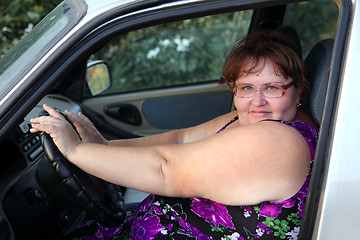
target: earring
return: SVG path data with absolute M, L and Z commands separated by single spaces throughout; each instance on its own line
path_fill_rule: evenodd
M 297 105 L 298 109 L 302 104 L 300 103 L 298 103 Z

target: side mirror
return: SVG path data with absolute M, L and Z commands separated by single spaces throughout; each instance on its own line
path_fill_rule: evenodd
M 95 61 L 88 63 L 87 67 L 86 78 L 87 84 L 89 88 L 91 95 L 94 96 L 104 93 L 108 90 L 109 90 L 112 84 L 112 81 L 109 67 L 105 61 L 99 60 L 100 61 Z

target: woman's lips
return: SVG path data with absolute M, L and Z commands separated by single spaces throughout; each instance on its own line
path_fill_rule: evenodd
M 250 114 L 256 117 L 261 117 L 268 116 L 272 113 L 267 111 L 257 110 L 259 111 L 250 111 Z

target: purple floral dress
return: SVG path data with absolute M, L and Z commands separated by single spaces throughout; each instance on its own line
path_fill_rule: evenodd
M 173 198 L 154 195 L 149 195 L 138 207 L 132 216 L 129 216 L 127 220 L 121 226 L 114 228 L 103 227 L 99 225 L 99 229 L 94 237 L 83 237 L 83 239 L 167 239 L 199 239 L 203 240 L 212 239 L 230 240 L 265 239 L 283 239 L 296 240 L 299 234 L 302 216 L 308 189 L 311 166 L 307 178 L 300 190 L 292 197 L 284 201 L 278 202 L 263 202 L 257 205 L 245 206 L 228 206 L 210 200 L 198 198 Z M 281 122 L 294 128 L 299 131 L 306 140 L 310 149 L 311 155 L 311 163 L 313 162 L 315 149 L 317 141 L 317 132 L 310 126 L 303 122 L 291 122 L 281 121 Z M 236 117 L 218 132 L 220 132 L 237 119 Z

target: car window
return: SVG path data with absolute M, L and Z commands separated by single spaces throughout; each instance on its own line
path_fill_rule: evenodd
M 0 60 L 0 96 L 4 94 L 12 88 L 16 83 L 17 78 L 33 67 L 34 59 L 40 60 L 49 49 L 55 45 L 59 39 L 75 25 L 86 13 L 86 5 L 73 5 L 71 2 L 67 3 L 63 2 L 57 7 L 27 35 L 6 55 Z
M 90 60 L 104 60 L 108 63 L 111 73 L 113 81 L 112 86 L 105 94 L 117 93 L 188 84 L 217 80 L 222 76 L 222 69 L 225 58 L 231 47 L 234 42 L 242 38 L 247 34 L 252 14 L 252 10 L 238 12 L 228 13 L 190 19 L 157 25 L 130 32 L 114 39 L 99 51 L 92 56 Z
M 314 45 L 322 39 L 335 38 L 337 24 L 339 11 L 337 6 L 334 2 L 326 0 L 318 0 L 316 1 L 302 2 L 290 4 L 287 5 L 286 11 L 284 19 L 283 25 L 290 25 L 294 27 L 298 33 L 301 41 L 302 46 L 303 56 L 307 56 L 308 53 Z M 317 13 L 315 14 L 308 14 L 310 13 Z

